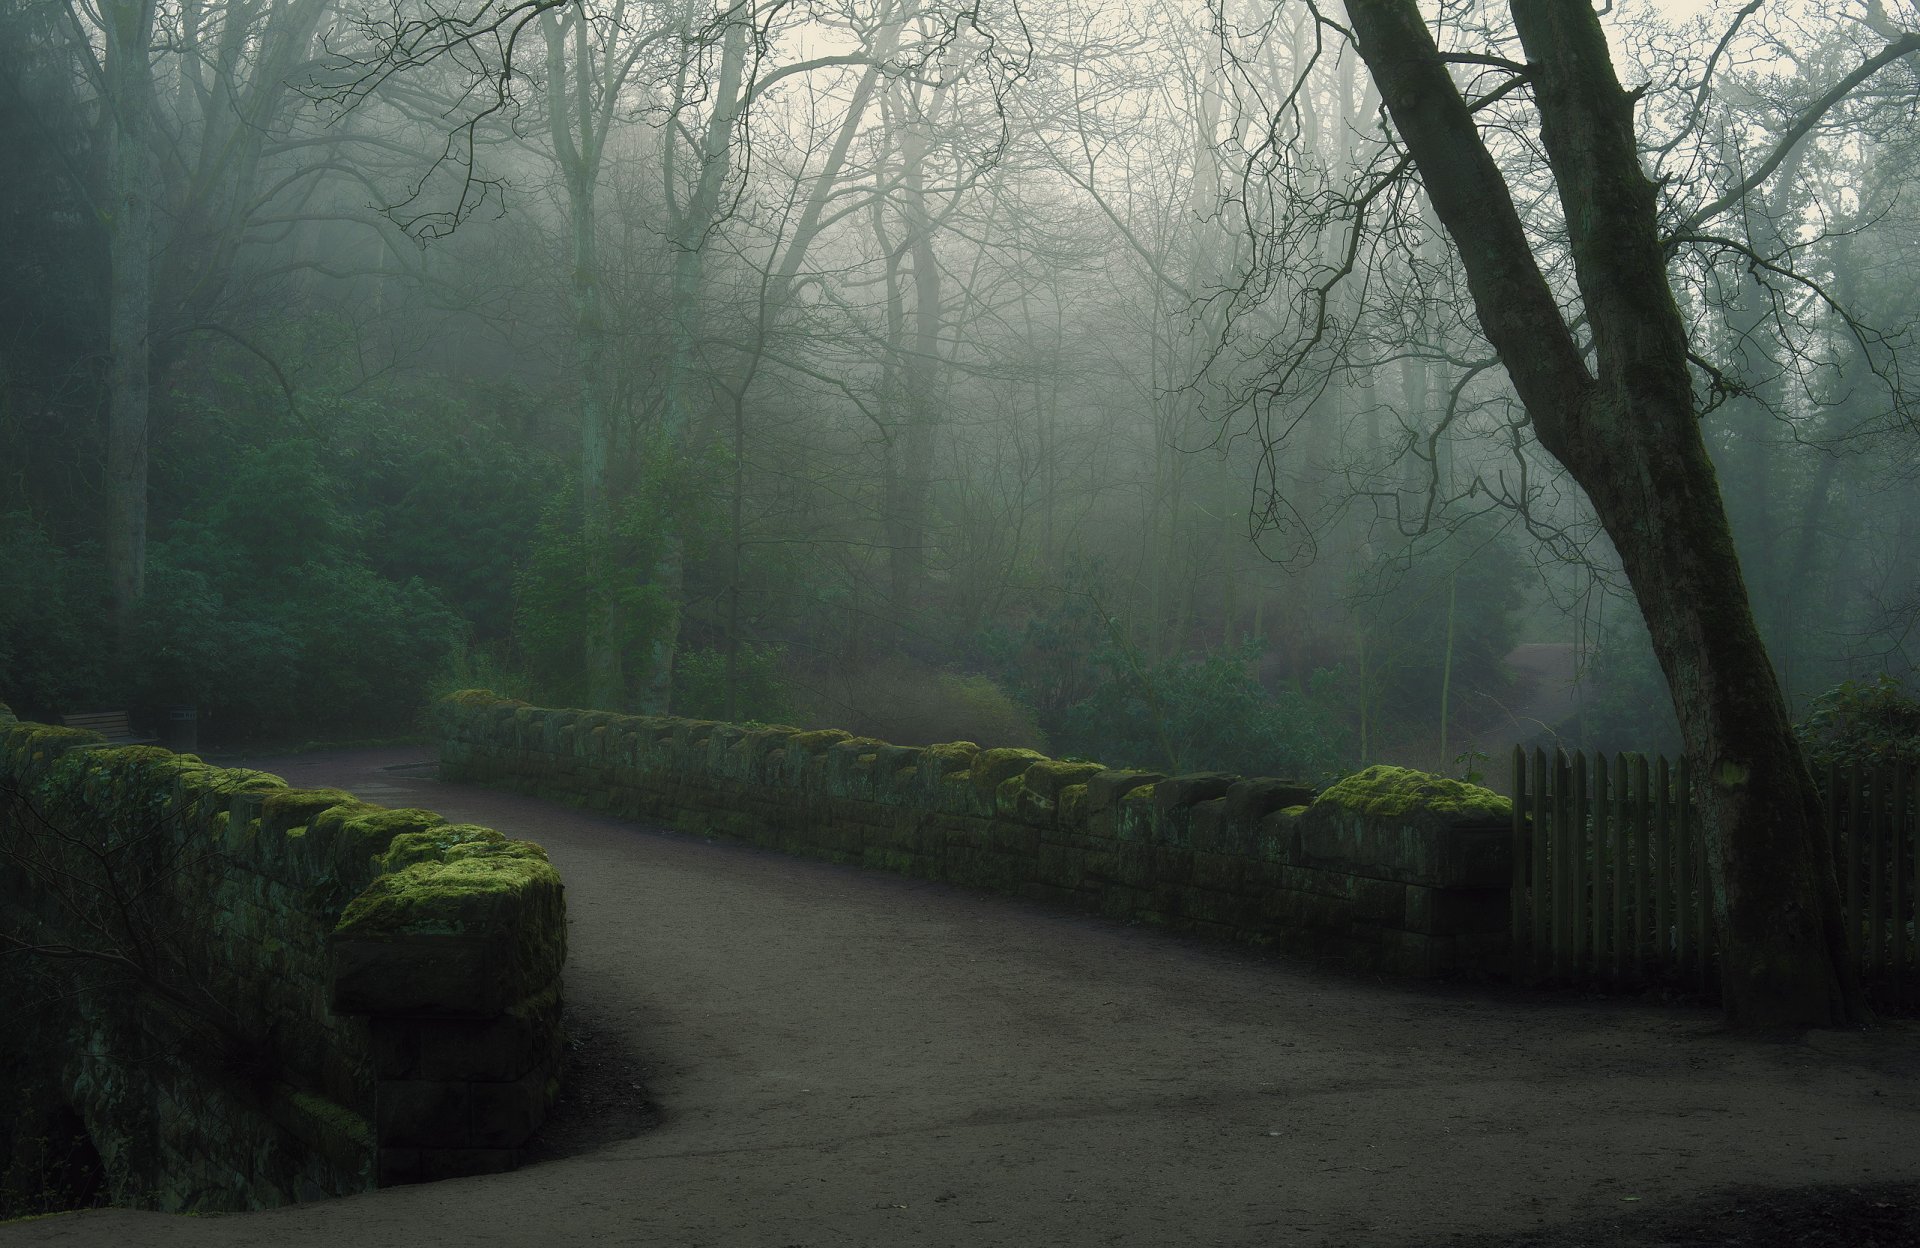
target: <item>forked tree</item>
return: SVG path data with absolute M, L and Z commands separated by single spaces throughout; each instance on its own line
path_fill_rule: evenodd
M 1690 336 L 1669 269 L 1675 238 L 1705 232 L 1760 188 L 1827 112 L 1883 67 L 1920 47 L 1920 35 L 1896 31 L 1805 107 L 1742 178 L 1662 230 L 1660 188 L 1644 168 L 1636 112 L 1642 93 L 1622 86 L 1602 23 L 1588 0 L 1508 0 L 1507 9 L 1524 61 L 1513 58 L 1491 16 L 1479 37 L 1455 38 L 1443 49 L 1417 0 L 1344 0 L 1349 27 L 1316 13 L 1322 31 L 1355 44 L 1380 91 L 1401 168 L 1415 170 L 1433 211 L 1457 250 L 1480 326 L 1504 368 L 1540 446 L 1581 486 L 1616 551 L 1646 620 L 1693 766 L 1693 797 L 1706 822 L 1726 1018 L 1740 1028 L 1827 1026 L 1863 1021 L 1866 1014 L 1825 837 L 1815 782 L 1797 744 L 1785 699 L 1756 625 L 1713 467 L 1703 442 Z M 1499 124 L 1545 158 L 1536 180 L 1523 187 L 1483 127 L 1500 99 Z M 1453 71 L 1462 64 L 1503 74 L 1499 88 L 1470 100 Z M 1549 180 L 1558 217 L 1546 226 L 1517 207 Z M 1545 248 L 1560 245 L 1570 260 L 1572 290 L 1556 286 Z

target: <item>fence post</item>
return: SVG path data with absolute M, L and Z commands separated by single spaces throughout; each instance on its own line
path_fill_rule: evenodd
M 1588 770 L 1586 753 L 1580 752 L 1574 755 L 1572 816 L 1570 823 L 1572 849 L 1570 857 L 1573 905 L 1569 908 L 1572 931 L 1572 958 L 1576 972 L 1588 970 L 1587 925 L 1587 907 L 1590 903 L 1589 890 L 1591 872 L 1587 869 L 1588 815 Z
M 1592 863 L 1593 886 L 1592 893 L 1593 907 L 1591 929 L 1593 969 L 1596 976 L 1610 971 L 1617 978 L 1617 956 L 1609 958 L 1606 929 L 1614 913 L 1618 890 L 1605 859 L 1612 849 L 1615 828 L 1610 819 L 1611 812 L 1610 775 L 1603 754 L 1596 753 L 1593 778 Z
M 1889 850 L 1888 768 L 1878 765 L 1871 771 L 1871 859 L 1869 875 L 1870 900 L 1868 929 L 1871 954 L 1869 965 L 1876 976 L 1884 975 L 1887 969 L 1886 950 L 1885 864 Z
M 1528 945 L 1528 910 L 1531 899 L 1528 876 L 1531 854 L 1527 827 L 1528 791 L 1527 758 L 1523 748 L 1516 744 L 1512 753 L 1512 878 L 1510 888 L 1510 977 L 1516 981 L 1522 980 L 1524 968 L 1531 963 L 1532 952 Z
M 1649 832 L 1649 823 L 1643 806 L 1630 800 L 1629 770 L 1625 756 L 1616 754 L 1614 763 L 1616 783 L 1620 796 L 1623 817 L 1629 821 L 1633 846 L 1632 853 L 1634 862 L 1632 907 L 1634 938 L 1631 950 L 1632 968 L 1635 979 L 1644 979 L 1646 955 L 1653 938 L 1648 906 L 1650 865 L 1652 842 Z
M 1911 818 L 1906 818 L 1906 811 L 1903 806 L 1903 816 L 1906 820 L 1913 867 L 1911 878 L 1911 897 L 1914 922 L 1916 926 L 1916 940 L 1914 950 L 1914 965 L 1909 972 L 1909 1003 L 1920 1007 L 1920 810 Z M 1909 784 L 1909 794 L 1916 805 L 1920 807 L 1920 784 Z M 1920 774 L 1908 769 L 1913 781 L 1920 781 Z
M 1862 905 L 1860 871 L 1863 813 L 1862 809 L 1863 789 L 1860 764 L 1856 762 L 1848 767 L 1848 777 L 1845 894 L 1844 911 L 1848 925 L 1849 938 L 1856 946 L 1860 967 L 1866 964 L 1867 951 L 1861 933 Z
M 1532 760 L 1533 787 L 1532 798 L 1532 915 L 1532 953 L 1535 978 L 1543 977 L 1548 968 L 1551 933 L 1549 925 L 1554 894 L 1548 868 L 1548 843 L 1553 828 L 1547 794 L 1550 784 L 1548 762 L 1544 750 L 1536 746 Z
M 1670 966 L 1678 955 L 1677 932 L 1673 925 L 1677 918 L 1673 905 L 1677 885 L 1672 864 L 1674 831 L 1668 799 L 1669 772 L 1667 759 L 1661 755 L 1656 761 L 1654 775 L 1658 791 L 1657 800 L 1649 790 L 1647 763 L 1643 754 L 1633 760 L 1638 796 L 1637 819 L 1654 829 L 1653 887 L 1655 892 L 1655 908 L 1653 959 L 1657 967 Z
M 1572 910 L 1570 860 L 1571 824 L 1571 768 L 1563 751 L 1556 747 L 1554 761 L 1553 844 L 1549 868 L 1555 883 L 1553 930 L 1552 967 L 1556 978 L 1566 976 L 1571 947 L 1570 914 Z
M 1891 815 L 1890 915 L 1891 919 L 1890 980 L 1890 999 L 1904 1005 L 1908 999 L 1911 982 L 1908 966 L 1909 944 L 1907 929 L 1908 913 L 1913 899 L 1904 886 L 1907 876 L 1903 869 L 1909 841 L 1907 812 L 1909 768 L 1903 765 L 1893 768 Z

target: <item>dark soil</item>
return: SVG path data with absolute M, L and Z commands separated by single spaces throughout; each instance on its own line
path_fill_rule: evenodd
M 661 1123 L 660 1111 L 646 1091 L 650 1072 L 628 1038 L 589 1008 L 569 1001 L 563 1015 L 567 1054 L 560 1095 L 528 1151 L 529 1163 L 575 1156 L 621 1140 L 630 1139 Z
M 1604 1219 L 1542 1231 L 1500 1236 L 1457 1236 L 1431 1241 L 1433 1248 L 1913 1248 L 1920 1243 L 1920 1188 L 1920 1184 L 1818 1185 L 1779 1189 L 1731 1188 L 1653 1219 Z

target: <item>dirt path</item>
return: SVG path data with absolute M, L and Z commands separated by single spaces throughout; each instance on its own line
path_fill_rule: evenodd
M 641 1244 L 755 1248 L 850 1246 L 1415 1245 L 1601 1221 L 1646 1228 L 1729 1187 L 1913 1181 L 1920 1156 L 1920 1030 L 1908 1025 L 1773 1044 L 1726 1039 L 1705 1011 L 1351 978 L 1286 960 L 1057 913 L 985 894 L 660 833 L 536 801 L 388 769 L 422 756 L 384 750 L 268 762 L 294 785 L 336 784 L 388 805 L 419 805 L 543 843 L 566 880 L 573 930 L 567 992 L 591 1027 L 614 1028 L 637 1054 L 661 1121 L 637 1136 L 504 1175 L 405 1188 L 255 1214 L 193 1219 L 105 1210 L 0 1227 L 0 1244 L 348 1246 Z

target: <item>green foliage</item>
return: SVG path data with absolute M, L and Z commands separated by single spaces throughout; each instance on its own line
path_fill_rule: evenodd
M 292 732 L 307 736 L 351 727 L 409 725 L 429 696 L 429 683 L 458 636 L 459 623 L 434 592 L 417 580 L 392 583 L 338 549 L 259 578 L 232 574 L 236 551 L 223 535 L 200 530 L 151 549 L 147 588 L 135 627 L 135 649 L 141 661 L 131 679 L 132 693 L 141 704 L 195 703 L 215 725 L 243 736 Z
M 1061 592 L 1050 596 L 1046 606 L 1027 617 L 1018 629 L 998 624 L 985 628 L 975 642 L 982 664 L 1001 678 L 1035 712 L 1044 728 L 1058 730 L 1070 708 L 1095 693 L 1104 678 L 1095 654 L 1109 644 L 1109 626 L 1094 594 L 1103 570 L 1097 561 L 1069 563 Z
M 1459 700 L 1467 690 L 1495 693 L 1508 681 L 1504 661 L 1519 639 L 1516 613 L 1522 604 L 1526 566 L 1514 542 L 1489 520 L 1479 520 L 1380 558 L 1358 576 L 1352 593 L 1367 655 L 1364 697 L 1418 719 L 1437 712 L 1443 683 L 1450 681 L 1452 699 Z
M 429 687 L 431 705 L 456 692 L 484 689 L 505 699 L 527 701 L 531 692 L 530 684 L 523 668 L 503 656 L 504 645 L 477 645 L 462 638 L 449 647 L 445 660 Z
M 1920 699 L 1893 676 L 1884 673 L 1872 679 L 1846 681 L 1815 698 L 1796 731 L 1818 778 L 1824 779 L 1828 767 L 1910 765 L 1920 761 Z
M 1048 738 L 1031 711 L 995 682 L 984 676 L 940 672 L 907 660 L 896 660 L 836 676 L 824 686 L 811 689 L 797 709 L 799 719 L 809 724 L 836 727 L 897 744 L 918 746 L 964 740 L 986 747 L 1047 748 Z
M 652 437 L 633 452 L 627 469 L 609 483 L 610 497 L 597 524 L 589 525 L 577 481 L 549 500 L 527 556 L 514 580 L 514 636 L 539 702 L 586 706 L 588 638 L 610 637 L 629 683 L 647 669 L 656 640 L 662 636 L 678 606 L 654 577 L 669 556 L 690 562 L 702 557 L 704 540 L 716 527 L 714 484 L 726 466 L 719 453 L 705 458 L 678 456 L 662 438 Z M 668 545 L 669 534 L 680 543 L 677 552 Z
M 1682 738 L 1665 679 L 1653 652 L 1650 638 L 1638 611 L 1628 607 L 1607 626 L 1582 676 L 1582 708 L 1577 721 L 1577 748 L 1676 756 L 1682 752 Z
M 1106 677 L 1091 695 L 1068 709 L 1057 737 L 1061 748 L 1075 756 L 1095 758 L 1111 766 L 1149 767 L 1169 771 L 1217 770 L 1252 775 L 1277 775 L 1313 779 L 1337 770 L 1344 752 L 1342 736 L 1332 715 L 1315 698 L 1295 692 L 1269 693 L 1252 675 L 1260 653 L 1251 647 L 1214 653 L 1197 660 L 1172 658 L 1147 667 L 1125 652 L 1109 647 L 1096 656 Z M 1323 689 L 1334 675 L 1320 672 L 1311 690 Z
M 149 550 L 148 584 L 134 629 L 135 669 L 128 678 L 129 692 L 142 704 L 193 703 L 205 708 L 202 718 L 223 735 L 300 734 L 408 725 L 427 700 L 429 683 L 459 633 L 459 621 L 434 591 L 418 579 L 388 580 L 371 567 L 365 553 L 367 525 L 347 508 L 341 470 L 316 440 L 299 438 L 234 451 L 229 471 L 215 475 L 202 487 L 195 519 L 178 519 Z
M 780 723 L 789 722 L 793 715 L 793 695 L 783 671 L 785 647 L 747 643 L 741 644 L 736 659 L 735 701 L 730 715 L 726 695 L 726 653 L 711 648 L 685 648 L 676 656 L 672 698 L 672 713 L 686 718 Z
M 671 605 L 660 587 L 644 578 L 662 556 L 659 513 L 641 497 L 613 515 L 609 532 L 595 537 L 584 530 L 578 489 L 569 487 L 549 504 L 529 554 L 515 578 L 515 640 L 525 658 L 535 700 L 560 705 L 587 704 L 587 643 L 590 635 L 604 635 L 609 629 L 626 671 L 646 662 L 654 639 L 669 620 Z
M 102 631 L 101 572 L 89 554 L 72 555 L 58 547 L 28 513 L 0 513 L 0 699 L 23 716 L 52 718 L 58 711 L 75 709 L 74 703 L 98 699 L 107 683 L 106 647 Z

